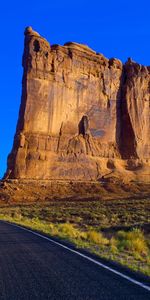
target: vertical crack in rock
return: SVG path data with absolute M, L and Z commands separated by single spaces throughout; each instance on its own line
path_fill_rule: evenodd
M 57 149 L 57 154 L 59 151 L 60 141 L 62 134 L 63 122 L 61 124 L 58 140 Z
M 36 38 L 33 43 L 33 48 L 34 46 L 33 51 L 35 51 L 36 55 L 35 61 L 36 67 L 36 74 L 37 76 L 38 66 L 38 53 L 40 50 L 40 44 L 38 40 Z

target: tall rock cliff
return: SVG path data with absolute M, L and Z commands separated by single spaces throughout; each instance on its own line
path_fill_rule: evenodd
M 137 170 L 143 169 L 146 175 L 150 174 L 149 170 L 150 154 L 150 143 L 149 139 L 150 127 L 150 68 L 142 66 L 129 59 L 125 65 L 115 58 L 107 59 L 101 54 L 94 51 L 85 45 L 69 42 L 63 46 L 57 45 L 50 46 L 48 42 L 30 27 L 25 29 L 25 44 L 23 58 L 23 65 L 24 71 L 22 85 L 22 96 L 19 117 L 12 151 L 8 158 L 7 178 L 59 179 L 82 179 L 86 180 L 99 178 L 112 172 L 118 176 L 122 174 L 136 174 Z

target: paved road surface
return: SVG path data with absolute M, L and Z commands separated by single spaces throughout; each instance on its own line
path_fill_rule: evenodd
M 49 299 L 66 300 L 70 300 L 74 299 L 79 300 L 115 300 L 113 299 L 122 300 L 146 300 L 150 299 L 150 292 L 124 279 L 113 273 L 98 266 L 82 257 L 37 236 L 31 233 L 1 221 L 0 224 L 0 300 L 24 300 L 33 299 L 45 300 Z

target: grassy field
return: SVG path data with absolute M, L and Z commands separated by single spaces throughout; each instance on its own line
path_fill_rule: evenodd
M 70 241 L 72 243 L 77 247 L 87 249 L 87 250 L 100 256 L 127 266 L 133 270 L 138 271 L 150 276 L 150 197 L 145 197 L 144 199 L 140 198 L 115 199 L 101 200 L 89 200 L 85 199 L 73 201 L 58 200 L 46 202 L 41 202 L 26 204 L 17 204 L 1 205 L 0 210 L 0 219 L 2 219 L 17 223 L 53 236 Z

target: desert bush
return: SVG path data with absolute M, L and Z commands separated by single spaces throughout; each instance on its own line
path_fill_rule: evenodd
M 90 232 L 89 230 L 86 234 L 87 236 L 87 240 L 90 242 L 100 245 L 107 245 L 109 242 L 107 238 L 105 238 L 101 232 L 96 232 L 98 231 L 91 230 Z
M 109 242 L 110 246 L 111 252 L 114 254 L 118 252 L 117 243 L 117 239 L 114 237 L 112 237 Z
M 55 236 L 59 235 L 58 234 L 58 229 L 56 225 L 57 224 L 50 223 L 48 226 L 48 228 L 50 235 Z
M 71 224 L 69 223 L 61 223 L 63 224 L 59 224 L 57 225 L 58 233 L 62 235 L 62 236 L 74 238 L 80 238 L 82 234 L 81 233 L 80 231 Z
M 11 217 L 14 219 L 16 219 L 20 220 L 22 217 L 22 215 L 20 211 L 15 211 L 11 213 Z
M 148 247 L 143 233 L 141 230 L 136 228 L 131 231 L 127 232 L 123 231 L 119 231 L 117 235 L 117 239 L 118 241 L 117 246 L 119 250 L 126 250 L 131 252 L 132 254 L 137 253 L 141 255 L 147 255 L 148 251 Z

